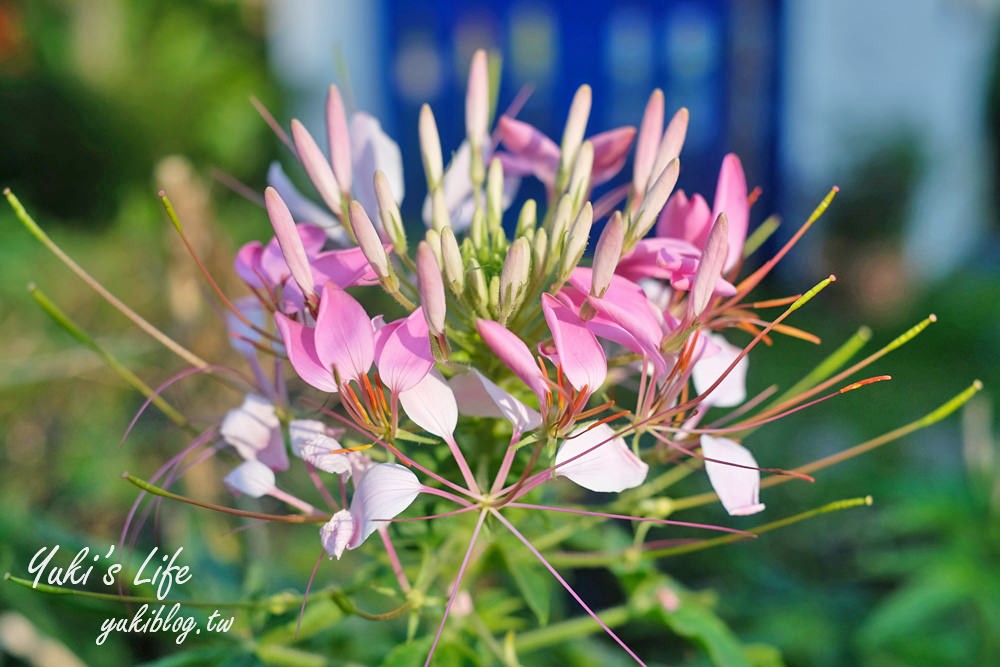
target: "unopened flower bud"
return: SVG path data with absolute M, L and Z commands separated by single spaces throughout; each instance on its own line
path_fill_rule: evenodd
M 329 89 L 326 111 L 327 131 L 330 156 L 333 171 L 340 188 L 346 193 L 350 193 L 352 186 L 352 166 L 350 137 L 344 104 L 338 89 L 335 85 L 331 85 Z
M 431 198 L 431 227 L 439 232 L 451 224 L 450 217 L 442 187 L 432 191 Z
M 520 237 L 510 246 L 501 272 L 499 288 L 499 310 L 502 323 L 513 314 L 523 298 L 531 275 L 531 260 L 532 248 L 526 238 Z
M 568 195 L 564 195 L 560 200 L 552 219 L 551 226 L 550 243 L 551 247 L 550 258 L 554 254 L 560 254 L 565 244 L 565 239 L 571 222 L 572 212 L 572 198 Z
M 631 245 L 643 238 L 655 222 L 667 201 L 675 186 L 679 175 L 680 161 L 675 158 L 669 163 L 649 189 L 641 207 L 629 231 L 629 241 Z
M 624 242 L 625 226 L 620 212 L 616 211 L 605 227 L 598 241 L 595 251 L 590 294 L 599 298 L 603 297 L 609 286 L 620 258 Z
M 588 200 L 584 205 L 570 229 L 565 246 L 560 267 L 559 276 L 563 279 L 567 278 L 580 261 L 587 247 L 593 220 L 593 209 L 591 204 Z
M 427 241 L 421 241 L 418 245 L 416 256 L 416 265 L 421 305 L 430 333 L 436 336 L 444 332 L 446 305 L 444 287 L 440 268 L 434 253 Z
M 515 232 L 515 237 L 526 235 L 529 230 L 535 229 L 537 222 L 537 205 L 534 199 L 528 199 L 521 207 Z
M 585 199 L 590 187 L 590 182 L 594 158 L 594 151 L 593 144 L 589 141 L 584 142 L 579 151 L 571 172 L 569 183 L 567 189 L 567 193 L 572 196 L 574 203 L 581 202 Z
M 440 234 L 440 242 L 441 262 L 449 289 L 457 296 L 461 295 L 465 286 L 465 276 L 463 259 L 454 232 L 450 227 L 445 227 Z
M 490 279 L 488 285 L 488 303 L 487 305 L 490 313 L 495 317 L 499 316 L 500 310 L 500 277 L 494 274 Z
M 465 111 L 467 136 L 473 149 L 481 146 L 488 132 L 490 110 L 489 99 L 489 76 L 487 55 L 484 50 L 480 49 L 474 53 L 471 63 L 469 74 Z
M 689 118 L 689 111 L 685 108 L 681 108 L 675 114 L 669 123 L 664 133 L 657 149 L 656 156 L 649 174 L 650 182 L 657 178 L 671 161 L 679 157 L 687 133 Z
M 425 104 L 421 107 L 419 118 L 419 140 L 424 168 L 429 190 L 432 192 L 439 189 L 443 175 L 443 161 L 440 141 L 435 119 L 429 105 Z
M 425 240 L 432 250 L 440 267 L 443 265 L 443 259 L 441 253 L 441 235 L 435 229 L 428 229 L 425 234 Z
M 392 192 L 387 178 L 382 171 L 378 169 L 374 176 L 374 184 L 382 226 L 393 245 L 396 252 L 404 256 L 407 252 L 407 238 L 398 205 Z
M 485 277 L 484 271 L 478 261 L 474 258 L 470 258 L 469 265 L 467 288 L 467 293 L 469 301 L 479 314 L 485 317 L 491 317 L 489 306 L 489 291 Z
M 538 228 L 532 238 L 532 257 L 533 277 L 536 281 L 541 279 L 546 271 L 548 256 L 548 235 L 544 228 Z
M 297 120 L 293 119 L 291 123 L 292 136 L 296 152 L 307 174 L 326 205 L 332 211 L 339 214 L 341 210 L 341 189 L 329 163 L 307 129 Z
M 662 138 L 664 115 L 664 96 L 662 90 L 656 88 L 650 96 L 643 115 L 636 141 L 633 174 L 633 191 L 637 196 L 642 197 L 652 177 L 657 176 L 652 171 L 658 147 Z
M 490 226 L 499 225 L 502 217 L 503 205 L 503 184 L 504 178 L 503 169 L 500 160 L 495 157 L 490 162 L 487 174 L 486 203 L 487 203 L 487 221 Z
M 381 282 L 388 279 L 391 274 L 388 257 L 384 247 L 372 222 L 360 202 L 355 200 L 350 203 L 350 223 L 355 237 L 362 252 Z
M 575 94 L 570 107 L 560 147 L 561 153 L 560 171 L 566 170 L 575 162 L 577 153 L 583 141 L 591 109 L 592 95 L 590 86 L 582 85 Z
M 481 208 L 477 208 L 473 214 L 469 229 L 469 237 L 477 250 L 484 248 L 487 237 L 487 232 L 485 216 Z

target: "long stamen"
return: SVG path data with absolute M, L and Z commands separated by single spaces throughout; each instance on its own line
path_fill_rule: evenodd
M 458 594 L 462 580 L 468 565 L 482 526 L 488 510 L 481 511 L 464 557 L 455 579 L 452 585 L 452 590 L 441 621 L 436 633 L 429 653 L 425 662 L 424 667 L 429 667 L 451 609 Z
M 604 631 L 640 665 L 647 666 L 624 641 L 596 614 L 535 547 L 505 518 L 497 510 L 491 509 L 490 512 L 528 548 L 531 552 L 585 611 L 590 616 L 601 626 Z

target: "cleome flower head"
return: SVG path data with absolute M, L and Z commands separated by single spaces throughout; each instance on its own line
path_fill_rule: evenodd
M 845 454 L 811 463 L 757 433 L 777 419 L 889 378 L 881 375 L 858 379 L 861 370 L 926 329 L 933 316 L 855 365 L 837 354 L 782 395 L 774 387 L 754 394 L 749 358 L 759 343 L 778 344 L 783 337 L 820 342 L 789 319 L 836 279 L 832 276 L 785 298 L 757 300 L 750 294 L 820 216 L 836 190 L 770 259 L 755 256 L 762 238 L 747 239 L 758 217 L 741 161 L 731 153 L 722 162 L 712 206 L 700 195 L 677 190 L 689 114 L 682 108 L 666 122 L 663 93 L 654 91 L 636 128 L 589 128 L 592 91 L 583 85 L 574 96 L 559 143 L 517 117 L 517 105 L 500 114 L 491 92 L 491 59 L 479 50 L 470 65 L 464 139 L 446 165 L 433 112 L 425 104 L 416 122 L 427 185 L 421 223 L 405 224 L 398 206 L 403 197 L 401 151 L 371 115 L 349 112 L 337 87 L 329 88 L 325 139 L 293 119 L 288 131 L 273 125 L 306 175 L 300 189 L 278 164 L 272 167 L 263 199 L 270 230 L 238 251 L 232 264 L 247 293 L 232 301 L 211 281 L 227 311 L 228 338 L 249 370 L 226 369 L 243 398 L 159 471 L 143 490 L 185 500 L 163 489 L 189 468 L 189 455 L 230 457 L 222 484 L 235 495 L 286 508 L 281 514 L 190 502 L 243 517 L 319 526 L 301 538 L 337 563 L 319 562 L 313 576 L 339 580 L 331 595 L 343 613 L 385 620 L 409 613 L 407 634 L 429 665 L 443 643 L 512 664 L 525 652 L 554 643 L 568 627 L 522 634 L 528 610 L 546 623 L 552 596 L 538 581 L 555 581 L 636 664 L 646 663 L 559 573 L 571 567 L 608 567 L 631 599 L 614 613 L 646 622 L 654 609 L 669 617 L 699 600 L 643 562 L 718 544 L 703 531 L 725 532 L 728 541 L 766 530 L 741 517 L 784 510 L 762 501 L 771 485 L 812 478 L 809 473 L 899 436 L 896 432 Z M 396 601 L 395 612 L 362 614 L 348 596 L 364 589 Z M 540 180 L 546 197 L 509 209 L 524 178 Z M 199 372 L 223 373 L 139 319 Z M 734 526 L 681 521 L 674 515 L 709 504 L 714 519 Z M 976 384 L 917 425 L 941 419 L 979 389 Z M 498 562 L 507 564 L 509 578 L 484 569 Z M 608 183 L 609 192 L 591 202 L 593 188 Z M 148 399 L 174 417 L 156 391 Z M 631 159 L 632 175 L 614 183 Z

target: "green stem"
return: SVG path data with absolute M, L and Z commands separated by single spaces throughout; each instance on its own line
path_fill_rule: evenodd
M 115 308 L 146 333 L 193 366 L 200 368 L 208 367 L 208 363 L 166 335 L 118 299 L 62 250 L 41 228 L 31 217 L 14 194 L 7 187 L 3 192 L 16 216 L 29 232 L 84 282 Z
M 93 351 L 104 360 L 107 365 L 127 383 L 148 399 L 166 416 L 177 425 L 186 429 L 193 430 L 189 421 L 178 411 L 159 395 L 155 395 L 155 391 L 117 359 L 112 353 L 101 345 L 74 322 L 53 302 L 40 290 L 32 284 L 29 288 L 30 294 L 51 319 L 79 342 Z

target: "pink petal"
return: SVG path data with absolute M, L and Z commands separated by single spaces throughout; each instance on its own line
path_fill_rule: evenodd
M 314 329 L 305 326 L 288 318 L 280 313 L 275 313 L 276 325 L 284 343 L 290 361 L 298 376 L 304 381 L 322 391 L 333 393 L 338 391 L 331 369 L 320 360 L 316 349 Z
M 392 391 L 397 394 L 411 389 L 424 378 L 434 365 L 434 358 L 431 350 L 427 324 L 422 310 L 418 309 L 406 318 L 390 323 L 377 331 L 375 337 L 375 362 L 381 378 Z
M 332 282 L 339 287 L 344 289 L 357 285 L 368 285 L 377 283 L 378 279 L 360 247 L 353 247 L 341 250 L 333 250 L 322 253 L 312 260 L 311 265 L 316 286 L 322 288 L 328 282 Z M 387 244 L 383 244 L 387 251 L 392 247 Z
M 378 120 L 367 113 L 360 112 L 353 114 L 351 120 L 351 149 L 353 153 L 354 196 L 362 205 L 366 211 L 380 212 L 374 185 L 374 173 L 381 170 L 385 175 L 396 203 L 401 203 L 405 195 L 402 156 L 399 147 L 383 130 Z
M 711 344 L 705 347 L 714 349 L 705 349 L 701 357 L 692 367 L 692 377 L 696 391 L 700 394 L 709 388 L 723 373 L 742 350 L 726 341 L 721 335 L 707 334 L 707 341 Z M 717 387 L 702 402 L 707 405 L 721 407 L 732 407 L 742 404 L 746 399 L 746 377 L 749 360 L 745 356 Z
M 594 159 L 592 169 L 593 175 L 591 181 L 592 187 L 612 179 L 623 167 L 627 159 L 632 142 L 636 134 L 636 128 L 629 126 L 624 126 L 600 133 L 589 138 L 594 150 Z
M 432 371 L 413 387 L 399 394 L 399 402 L 405 413 L 415 424 L 424 430 L 447 441 L 451 440 L 457 424 L 458 408 L 454 393 L 439 373 Z
M 392 519 L 409 507 L 419 494 L 422 486 L 417 477 L 407 468 L 401 465 L 392 463 L 383 463 L 374 466 L 366 472 L 357 487 L 351 503 L 350 513 L 356 526 L 353 532 L 347 548 L 354 549 L 364 542 L 379 526 L 384 525 L 384 520 Z
M 259 241 L 252 241 L 243 245 L 237 253 L 234 262 L 235 271 L 244 281 L 250 287 L 261 289 L 266 289 L 270 287 L 263 282 L 264 275 L 261 263 L 261 256 L 264 248 Z
M 349 510 L 340 510 L 325 524 L 320 528 L 320 537 L 322 546 L 331 557 L 335 557 L 339 560 L 357 530 L 354 520 Z
M 667 202 L 658 219 L 655 233 L 657 237 L 678 239 L 686 241 L 692 244 L 697 248 L 703 248 L 714 219 L 707 203 L 701 195 L 696 194 L 689 200 L 683 191 L 678 191 Z
M 706 243 L 705 250 L 699 262 L 693 281 L 687 304 L 687 321 L 692 322 L 704 312 L 715 293 L 717 284 L 722 277 L 722 273 L 728 252 L 729 235 L 727 216 L 722 212 L 713 226 Z
M 324 286 L 320 302 L 315 331 L 316 353 L 324 368 L 330 368 L 339 373 L 342 382 L 356 381 L 370 369 L 374 359 L 374 338 L 370 319 L 362 306 L 344 290 L 329 282 Z
M 497 124 L 501 141 L 506 149 L 515 155 L 533 165 L 533 173 L 543 182 L 551 186 L 559 163 L 560 151 L 558 145 L 533 126 L 507 116 L 501 116 Z
M 578 485 L 591 491 L 616 493 L 640 485 L 646 478 L 649 467 L 634 454 L 622 438 L 614 436 L 614 431 L 605 423 L 588 430 L 584 427 L 577 428 L 562 444 L 556 454 L 555 461 L 557 467 L 565 461 L 574 460 L 556 468 L 555 475 L 565 477 Z
M 716 218 L 720 213 L 725 213 L 729 221 L 729 251 L 723 272 L 727 272 L 741 260 L 749 224 L 749 208 L 747 184 L 741 162 L 735 154 L 727 154 L 723 161 L 717 185 L 712 217 Z
M 314 286 L 308 258 L 303 242 L 289 210 L 280 196 L 274 188 L 268 187 L 265 191 L 265 205 L 283 256 L 292 276 L 305 294 L 312 294 Z
M 529 408 L 473 368 L 470 372 L 458 374 L 451 378 L 449 383 L 457 400 L 459 412 L 463 415 L 506 419 L 513 425 L 516 433 L 521 434 L 531 431 L 539 427 L 541 423 L 541 415 L 536 411 Z
M 233 469 L 223 480 L 224 485 L 232 492 L 242 494 L 252 498 L 259 498 L 267 494 L 275 488 L 275 476 L 273 470 L 261 462 L 254 460 L 248 460 Z
M 759 502 L 759 490 L 760 474 L 754 457 L 745 447 L 730 439 L 701 435 L 702 453 L 706 458 L 705 467 L 713 488 L 718 495 L 726 511 L 731 515 L 747 515 L 757 513 L 765 509 L 765 505 Z
M 538 396 L 541 405 L 546 404 L 548 392 L 544 375 L 538 366 L 534 357 L 525 343 L 513 333 L 495 321 L 481 319 L 477 319 L 476 327 L 483 340 L 500 359 L 507 366 Z
M 333 474 L 349 474 L 351 470 L 351 464 L 346 452 L 333 453 L 341 449 L 339 441 L 328 434 L 326 427 L 322 422 L 315 420 L 292 420 L 289 425 L 289 438 L 293 454 L 318 469 Z
M 553 341 L 564 373 L 572 386 L 580 392 L 586 387 L 591 394 L 603 385 L 607 374 L 607 363 L 604 351 L 592 332 L 587 329 L 586 325 L 573 310 L 549 294 L 542 294 L 542 311 L 553 337 Z
M 274 470 L 284 470 L 288 468 L 288 460 L 278 418 L 273 405 L 266 399 L 253 395 L 247 395 L 240 407 L 229 411 L 224 418 L 220 427 L 220 434 L 224 440 L 235 448 L 243 459 L 259 461 Z

